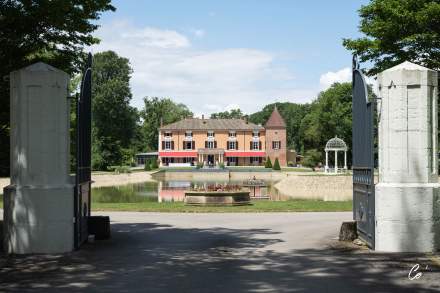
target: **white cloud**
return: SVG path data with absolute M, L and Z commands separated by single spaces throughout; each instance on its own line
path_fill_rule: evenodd
M 184 103 L 193 111 L 198 114 L 204 113 L 208 115 L 213 112 L 222 111 L 239 107 L 244 112 L 250 113 L 261 109 L 261 107 L 278 99 L 282 101 L 301 102 L 310 101 L 316 94 L 318 89 L 297 89 L 292 86 L 292 80 L 294 76 L 287 68 L 274 64 L 277 56 L 268 52 L 249 48 L 239 48 L 215 50 L 200 50 L 193 47 L 187 36 L 176 31 L 149 27 L 141 28 L 135 26 L 128 22 L 120 21 L 103 25 L 97 33 L 102 43 L 91 48 L 95 53 L 106 50 L 112 50 L 129 59 L 134 71 L 131 81 L 131 85 L 134 98 L 132 104 L 137 107 L 143 107 L 142 99 L 146 96 L 171 97 L 177 102 Z
M 331 85 L 337 82 L 341 83 L 344 82 L 350 82 L 352 78 L 352 72 L 351 68 L 347 67 L 335 72 L 330 71 L 320 76 L 320 86 L 321 90 L 325 90 L 331 87 Z

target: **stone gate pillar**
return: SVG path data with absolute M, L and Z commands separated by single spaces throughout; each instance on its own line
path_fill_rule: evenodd
M 11 185 L 4 189 L 4 228 L 5 232 L 4 247 L 8 253 L 24 254 L 29 253 L 61 253 L 73 250 L 74 245 L 73 218 L 74 186 L 69 174 L 70 165 L 69 136 L 70 110 L 69 112 L 68 89 L 69 76 L 65 73 L 44 63 L 37 63 L 10 74 L 11 98 Z
M 438 127 L 437 123 L 438 117 L 437 111 L 438 87 L 437 72 L 409 62 L 405 62 L 379 74 L 378 79 L 381 102 L 378 108 L 379 119 L 379 182 L 376 186 L 376 198 L 375 207 L 376 227 L 375 232 L 376 250 L 392 252 L 429 252 L 440 248 L 439 239 L 440 234 L 439 225 L 440 209 L 438 175 L 438 150 L 437 143 Z

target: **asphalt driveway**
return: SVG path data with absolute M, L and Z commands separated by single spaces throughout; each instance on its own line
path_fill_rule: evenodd
M 184 214 L 117 212 L 108 212 L 112 220 L 112 239 L 87 244 L 80 250 L 67 255 L 0 257 L 0 292 L 440 292 L 440 272 L 431 265 L 426 257 L 413 255 L 399 255 L 372 253 L 367 250 L 351 250 L 334 246 L 341 222 L 351 219 L 351 213 L 290 213 L 216 214 Z M 417 261 L 425 269 L 421 278 L 412 281 L 408 280 L 408 272 Z

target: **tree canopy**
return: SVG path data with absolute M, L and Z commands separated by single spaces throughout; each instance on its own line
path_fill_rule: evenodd
M 9 80 L 3 78 L 11 72 L 39 61 L 45 62 L 69 73 L 79 72 L 84 60 L 83 48 L 99 41 L 91 35 L 97 28 L 96 22 L 100 17 L 101 13 L 109 10 L 114 11 L 114 7 L 110 4 L 111 0 L 79 0 L 75 1 L 55 0 L 41 0 L 37 1 L 17 0 L 0 1 L 0 105 L 0 161 L 0 176 L 7 176 L 9 172 Z
M 368 72 L 369 75 L 374 75 L 382 71 L 405 61 L 410 61 L 432 69 L 440 70 L 440 0 L 372 0 L 368 5 L 362 6 L 359 12 L 361 19 L 359 30 L 366 36 L 356 39 L 344 39 L 343 44 L 346 48 L 359 56 L 361 62 L 370 62 L 374 65 Z
M 93 151 L 92 160 L 94 169 L 104 169 L 108 166 L 121 164 L 124 152 L 131 148 L 131 144 L 136 130 L 136 123 L 138 119 L 137 110 L 129 105 L 132 95 L 129 83 L 132 72 L 128 59 L 118 56 L 113 50 L 94 54 L 94 60 L 92 70 L 92 77 L 93 81 L 92 86 L 92 131 Z
M 233 109 L 229 111 L 220 112 L 216 113 L 212 113 L 210 116 L 211 119 L 241 119 L 245 117 L 245 114 L 239 109 Z
M 142 130 L 144 141 L 145 150 L 157 150 L 158 146 L 158 130 L 162 122 L 165 125 L 181 120 L 181 119 L 193 117 L 193 114 L 186 105 L 173 102 L 170 98 L 146 97 L 144 100 L 144 108 L 140 113 L 143 121 Z

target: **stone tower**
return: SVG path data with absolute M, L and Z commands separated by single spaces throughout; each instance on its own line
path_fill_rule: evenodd
M 269 156 L 273 164 L 277 157 L 281 166 L 286 166 L 287 164 L 286 158 L 287 154 L 286 125 L 276 106 L 275 107 L 271 115 L 267 121 L 265 125 L 266 133 L 266 155 Z

